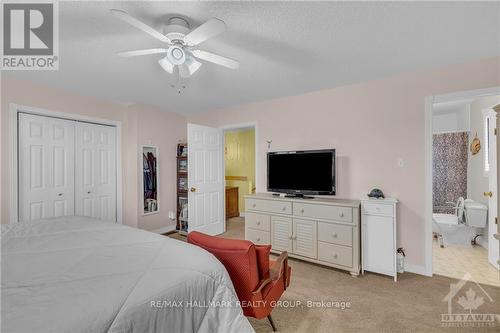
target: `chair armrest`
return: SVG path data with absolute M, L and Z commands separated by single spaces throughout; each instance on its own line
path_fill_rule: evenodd
M 269 273 L 269 277 L 262 281 L 252 293 L 252 295 L 255 295 L 262 291 L 263 288 L 270 283 L 274 281 L 276 281 L 281 277 L 282 273 L 285 274 L 287 269 L 288 263 L 287 264 L 288 259 L 288 255 L 287 251 L 283 251 L 280 255 L 273 266 L 271 268 Z M 284 265 L 285 269 L 282 269 Z

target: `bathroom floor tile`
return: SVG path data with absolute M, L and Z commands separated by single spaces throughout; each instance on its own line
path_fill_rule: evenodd
M 468 272 L 471 276 L 477 282 L 491 285 L 500 286 L 500 272 L 493 267 L 488 261 L 488 253 L 484 248 L 478 245 L 470 247 L 450 246 L 443 248 L 440 247 L 436 239 L 433 239 L 433 268 L 434 274 L 460 279 Z

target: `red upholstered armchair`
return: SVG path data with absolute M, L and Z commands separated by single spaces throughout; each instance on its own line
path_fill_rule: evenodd
M 271 317 L 271 312 L 290 282 L 291 269 L 288 265 L 288 255 L 286 251 L 281 253 L 276 261 L 269 259 L 271 245 L 256 245 L 249 241 L 228 239 L 208 235 L 194 231 L 189 233 L 187 239 L 189 243 L 202 247 L 218 258 L 227 270 L 231 278 L 245 315 L 259 319 L 267 317 L 275 332 L 276 328 Z

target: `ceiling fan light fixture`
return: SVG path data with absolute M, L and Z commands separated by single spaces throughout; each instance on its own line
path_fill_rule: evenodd
M 180 65 L 184 63 L 186 59 L 186 56 L 184 51 L 181 46 L 177 45 L 173 45 L 168 48 L 167 53 L 167 57 L 171 64 L 176 65 Z
M 195 60 L 192 56 L 188 56 L 186 59 L 185 64 L 187 65 L 190 75 L 192 75 L 201 67 L 202 63 Z
M 169 57 L 165 57 L 159 60 L 159 62 L 160 66 L 166 71 L 171 74 L 173 73 L 173 66 L 170 62 L 168 58 Z

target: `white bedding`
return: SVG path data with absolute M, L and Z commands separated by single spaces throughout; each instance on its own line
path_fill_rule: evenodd
M 124 226 L 78 217 L 67 217 L 13 225 L 2 225 L 1 332 L 8 332 L 182 332 L 254 332 L 239 306 L 232 283 L 226 270 L 216 258 L 200 248 L 163 236 Z

